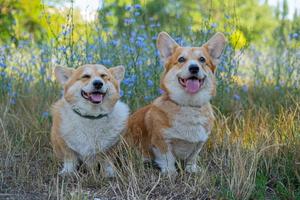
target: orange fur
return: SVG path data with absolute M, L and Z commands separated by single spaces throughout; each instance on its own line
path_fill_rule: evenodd
M 119 101 L 120 96 L 119 93 L 120 88 L 119 84 L 123 77 L 126 70 L 121 66 L 108 69 L 104 66 L 100 65 L 83 65 L 76 69 L 57 67 L 55 70 L 56 77 L 63 86 L 64 90 L 64 94 L 62 98 L 55 103 L 52 108 L 53 122 L 51 132 L 51 141 L 56 157 L 64 161 L 64 166 L 61 173 L 69 173 L 74 171 L 78 160 L 86 161 L 88 163 L 92 163 L 96 160 L 93 158 L 99 158 L 98 154 L 107 153 L 112 155 L 113 148 L 118 142 L 127 121 L 129 110 L 127 105 Z M 83 95 L 96 93 L 103 95 L 101 102 L 92 102 L 89 98 Z M 109 163 L 105 160 L 104 164 L 108 175 L 113 175 L 113 169 Z M 96 88 L 94 84 L 95 80 L 99 81 L 103 84 L 100 88 Z M 102 117 L 95 117 L 105 115 Z
M 170 94 L 176 92 L 171 89 L 168 77 L 173 76 L 168 73 L 177 72 L 187 67 L 187 62 L 182 63 L 178 61 L 178 58 L 183 55 L 187 61 L 191 60 L 196 63 L 200 55 L 204 56 L 206 59 L 205 65 L 198 62 L 204 72 L 208 74 L 207 79 L 209 79 L 210 87 L 200 90 L 199 93 L 203 93 L 205 91 L 212 96 L 215 96 L 216 86 L 214 74 L 217 62 L 217 60 L 222 52 L 220 48 L 225 44 L 224 36 L 219 33 L 206 44 L 201 47 L 181 47 L 165 33 L 161 33 L 158 38 L 157 46 L 161 53 L 161 56 L 165 64 L 164 72 L 161 77 L 160 87 L 166 92 L 162 96 L 158 97 L 154 102 L 138 110 L 130 116 L 125 137 L 128 143 L 133 146 L 137 146 L 144 157 L 148 158 L 155 159 L 153 148 L 159 149 L 161 155 L 165 155 L 169 150 L 174 154 L 182 154 L 183 159 L 187 159 L 193 151 L 193 147 L 197 147 L 197 142 L 186 140 L 181 138 L 177 138 L 176 134 L 167 133 L 172 127 L 176 127 L 180 121 L 180 115 L 186 114 L 181 118 L 187 118 L 191 117 L 191 121 L 195 120 L 198 122 L 201 118 L 201 126 L 208 136 L 213 126 L 214 119 L 213 110 L 209 101 L 190 106 L 189 103 L 182 102 Z M 189 113 L 184 113 L 183 109 L 189 109 L 193 112 L 190 117 Z M 187 98 L 192 98 L 192 95 L 186 94 Z M 187 130 L 191 127 L 182 127 Z M 195 158 L 192 158 L 193 162 L 195 162 Z

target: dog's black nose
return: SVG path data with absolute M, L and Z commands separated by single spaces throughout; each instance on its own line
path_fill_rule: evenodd
M 189 66 L 189 70 L 191 74 L 197 74 L 199 71 L 199 66 L 195 64 L 192 64 Z
M 103 82 L 99 80 L 94 80 L 92 83 L 95 88 L 97 89 L 101 89 L 103 85 Z

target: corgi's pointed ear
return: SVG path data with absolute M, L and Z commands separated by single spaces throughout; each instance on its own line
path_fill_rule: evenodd
M 120 81 L 123 80 L 125 73 L 125 67 L 123 66 L 117 66 L 115 67 L 109 68 L 109 70 L 116 80 Z
M 217 32 L 219 33 L 217 33 L 209 39 L 207 43 L 203 45 L 206 49 L 207 47 L 208 52 L 210 55 L 212 59 L 213 64 L 216 66 L 219 64 L 220 58 L 225 47 L 226 43 L 226 39 L 223 33 Z
M 157 41 L 157 47 L 160 53 L 160 55 L 163 61 L 165 62 L 166 59 L 172 55 L 177 47 L 179 47 L 179 46 L 174 39 L 172 39 L 166 32 L 163 32 L 159 33 Z
M 74 70 L 75 69 L 71 68 L 58 66 L 56 67 L 55 67 L 54 71 L 56 79 L 58 80 L 61 85 L 64 85 L 68 80 L 71 76 Z

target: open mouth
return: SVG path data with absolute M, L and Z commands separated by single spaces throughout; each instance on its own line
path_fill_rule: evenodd
M 187 92 L 193 94 L 197 93 L 202 87 L 204 84 L 204 83 L 206 76 L 204 78 L 200 78 L 193 76 L 192 77 L 186 78 L 186 79 L 178 77 L 178 80 L 181 86 L 184 87 Z
M 99 91 L 95 91 L 88 93 L 82 90 L 81 89 L 81 94 L 83 98 L 89 101 L 94 104 L 97 104 L 102 103 L 104 97 L 106 93 L 103 93 Z

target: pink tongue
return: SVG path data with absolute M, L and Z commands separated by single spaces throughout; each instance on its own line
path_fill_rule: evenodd
M 89 95 L 91 96 L 90 97 L 92 101 L 97 102 L 101 102 L 103 98 L 103 95 L 98 93 L 93 93 Z
M 186 80 L 186 88 L 187 92 L 191 93 L 192 94 L 193 94 L 199 91 L 200 87 L 200 83 L 199 80 L 195 79 L 190 79 Z

